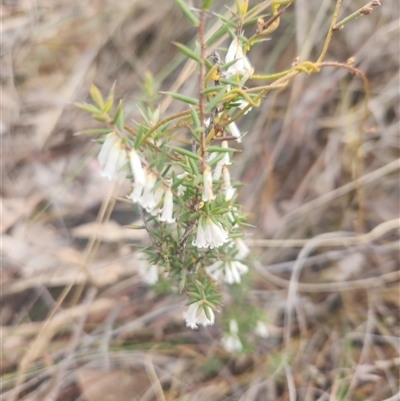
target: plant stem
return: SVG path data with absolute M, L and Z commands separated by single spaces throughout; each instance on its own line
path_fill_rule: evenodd
M 344 26 L 345 24 L 361 15 L 367 15 L 372 12 L 371 6 L 376 6 L 380 5 L 380 2 L 376 0 L 373 0 L 350 15 L 334 25 L 332 28 L 334 30 L 338 30 Z
M 334 27 L 336 23 L 340 9 L 341 4 L 343 0 L 337 0 L 334 12 L 329 30 L 327 35 L 325 41 L 323 48 L 319 57 L 317 60 L 317 63 L 321 63 L 324 58 L 328 49 L 334 30 Z
M 200 48 L 200 55 L 199 76 L 198 80 L 199 100 L 199 107 L 200 127 L 204 128 L 204 96 L 203 92 L 204 88 L 204 63 L 205 55 L 204 32 L 204 12 L 202 9 L 199 16 L 198 35 L 199 44 Z M 202 161 L 202 171 L 204 170 L 205 162 L 205 150 L 206 146 L 205 139 L 205 133 L 204 129 L 201 131 L 200 142 L 200 153 Z

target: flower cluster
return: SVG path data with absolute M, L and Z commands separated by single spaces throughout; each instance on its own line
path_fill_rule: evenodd
M 218 143 L 211 143 L 199 153 L 200 147 L 205 145 L 199 141 L 192 152 L 169 147 L 170 136 L 163 136 L 162 129 L 156 129 L 161 110 L 157 107 L 154 112 L 141 110 L 148 126 L 139 125 L 137 135 L 131 136 L 125 133 L 123 125 L 116 123 L 111 131 L 104 136 L 98 158 L 101 169 L 101 175 L 111 180 L 116 179 L 120 182 L 128 177 L 133 185 L 127 198 L 140 209 L 154 248 L 139 255 L 138 274 L 148 286 L 157 283 L 163 271 L 172 273 L 166 278 L 180 277 L 180 286 L 196 284 L 184 316 L 188 327 L 195 328 L 214 324 L 219 296 L 216 292 L 221 281 L 231 284 L 239 284 L 249 269 L 244 259 L 248 256 L 249 250 L 241 238 L 240 222 L 244 220 L 235 201 L 237 190 L 231 178 L 230 171 L 232 150 L 229 145 L 230 138 L 240 142 L 244 138 L 235 122 L 231 122 L 222 130 L 217 123 L 226 121 L 235 109 L 249 108 L 249 103 L 238 95 L 226 103 L 216 104 L 204 122 L 205 130 L 226 134 L 227 138 Z M 226 86 L 226 93 L 230 92 L 233 84 L 241 86 L 253 75 L 253 69 L 243 50 L 240 40 L 234 37 L 226 55 L 225 62 L 228 66 L 222 74 L 232 82 Z M 239 349 L 235 323 L 231 323 L 231 337 L 226 348 Z M 99 93 L 93 91 L 95 103 L 101 108 L 105 103 Z M 187 275 L 187 270 L 193 270 L 194 275 Z M 119 121 L 116 116 L 112 121 Z M 198 157 L 202 152 L 205 157 Z M 203 276 L 196 275 L 201 271 Z
M 209 266 L 206 267 L 206 272 L 213 280 L 218 281 L 222 278 L 229 284 L 240 283 L 241 281 L 241 275 L 242 275 L 248 272 L 248 267 L 241 262 L 232 260 L 226 261 L 218 261 Z
M 221 223 L 216 223 L 210 218 L 212 217 L 200 217 L 198 224 L 196 240 L 195 238 L 191 243 L 199 248 L 211 248 L 209 249 L 217 248 L 229 241 L 229 238 Z

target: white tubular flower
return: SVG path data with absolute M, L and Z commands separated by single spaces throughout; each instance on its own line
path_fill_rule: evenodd
M 223 159 L 216 164 L 216 165 L 215 169 L 213 173 L 213 180 L 219 180 L 221 178 L 222 170 L 222 169 L 224 165 L 223 163 Z
M 229 152 L 225 152 L 224 157 L 218 162 L 217 162 L 213 175 L 213 180 L 218 180 L 221 178 L 222 170 L 223 166 L 231 165 L 230 156 Z M 222 144 L 221 144 L 223 148 L 228 148 L 228 142 L 226 141 L 222 141 Z
M 216 248 L 221 246 L 225 243 L 229 241 L 229 237 L 228 236 L 220 223 L 215 224 L 211 219 L 212 218 L 207 217 L 204 235 L 205 235 L 205 239 L 210 249 Z
M 183 317 L 185 318 L 187 326 L 193 329 L 197 329 L 198 328 L 197 324 L 201 324 L 205 327 L 209 325 L 213 325 L 215 320 L 215 316 L 213 310 L 209 306 L 205 305 L 202 308 L 199 314 L 199 307 L 203 304 L 199 301 L 189 305 L 188 310 L 183 313 Z M 210 320 L 207 316 L 203 308 L 207 308 L 210 318 Z
M 119 182 L 122 182 L 126 175 L 126 172 L 122 170 L 127 160 L 126 152 L 122 145 L 121 139 L 117 137 L 115 133 L 108 134 L 99 154 L 98 158 L 100 165 L 102 168 L 101 172 L 101 176 L 106 177 L 111 180 L 117 178 Z
M 229 321 L 230 333 L 224 335 L 221 341 L 224 348 L 229 352 L 240 352 L 243 348 L 243 346 L 238 336 L 238 326 L 236 320 L 233 319 Z
M 221 340 L 222 344 L 226 351 L 227 351 L 231 353 L 240 352 L 243 348 L 243 346 L 240 340 L 237 336 L 231 334 L 227 334 L 223 336 Z
M 265 338 L 269 337 L 269 331 L 267 326 L 264 322 L 260 321 L 258 321 L 255 330 L 255 334 L 263 338 Z
M 230 160 L 230 154 L 229 152 L 225 152 L 224 158 L 222 160 L 225 166 L 232 164 Z M 222 141 L 221 146 L 225 149 L 226 149 L 230 146 L 228 146 L 228 141 L 224 140 L 226 141 Z
M 253 74 L 254 70 L 251 65 L 247 57 L 244 56 L 243 51 L 238 38 L 234 38 L 229 47 L 225 59 L 225 63 L 230 63 L 235 60 L 237 61 L 231 65 L 226 72 L 226 77 L 228 78 L 235 75 L 242 75 L 248 78 Z
M 156 265 L 149 265 L 144 255 L 140 253 L 138 256 L 139 262 L 140 262 L 138 271 L 144 282 L 149 285 L 154 285 L 158 280 L 158 266 Z
M 146 175 L 144 170 L 142 167 L 140 159 L 138 154 L 134 148 L 130 152 L 129 156 L 131 169 L 134 176 L 134 184 L 132 193 L 130 195 L 131 200 L 136 203 L 138 202 L 142 194 L 146 181 Z
M 173 196 L 171 188 L 168 188 L 165 193 L 164 199 L 163 210 L 161 216 L 159 217 L 159 221 L 164 222 L 166 222 L 170 224 L 175 222 L 175 220 L 172 216 L 173 212 Z
M 107 134 L 105 138 L 105 140 L 101 148 L 98 158 L 99 163 L 102 169 L 106 166 L 109 156 L 111 150 L 114 144 L 118 139 L 118 137 L 115 132 L 110 132 L 112 133 Z
M 214 281 L 218 281 L 222 278 L 223 272 L 222 267 L 224 262 L 218 261 L 210 265 L 205 268 L 206 272 Z
M 240 238 L 236 238 L 235 241 L 236 248 L 238 252 L 237 253 L 236 257 L 239 259 L 243 259 L 247 257 L 250 252 L 250 250 L 243 240 Z
M 178 187 L 177 192 L 178 197 L 179 197 L 185 193 L 186 189 L 187 188 L 183 185 L 181 183 Z M 184 178 L 187 174 L 186 172 L 176 176 L 178 177 L 176 178 L 180 179 Z
M 247 101 L 244 99 L 240 99 L 240 100 L 235 102 L 235 103 L 239 103 L 238 106 L 241 110 L 242 110 L 249 105 L 248 101 Z M 252 110 L 252 107 L 251 107 L 243 114 L 245 115 Z
M 212 249 L 220 246 L 229 241 L 229 238 L 225 231 L 220 223 L 216 224 L 212 221 L 210 217 L 204 218 L 200 218 L 198 223 L 197 234 L 196 239 L 191 243 L 199 248 L 206 248 L 210 247 Z
M 242 263 L 238 261 L 226 261 L 222 262 L 218 261 L 205 268 L 207 273 L 213 280 L 218 281 L 222 276 L 225 282 L 229 284 L 233 284 L 235 283 L 239 284 L 241 281 L 241 275 L 242 275 L 248 272 L 248 267 Z
M 232 187 L 230 178 L 230 174 L 228 169 L 225 165 L 223 168 L 224 188 L 225 196 L 225 200 L 227 201 L 231 200 L 233 196 L 235 193 L 236 189 Z
M 224 280 L 230 284 L 237 283 L 238 285 L 241 281 L 241 275 L 242 275 L 248 272 L 248 267 L 242 263 L 238 261 L 230 261 L 224 265 Z
M 205 202 L 216 199 L 215 198 L 215 196 L 212 191 L 212 175 L 210 166 L 206 165 L 205 166 L 203 174 L 203 183 L 204 187 L 202 196 L 202 200 Z
M 200 218 L 198 224 L 196 239 L 192 241 L 192 245 L 195 246 L 197 246 L 199 248 L 204 248 L 208 247 L 208 243 L 206 242 L 205 235 L 205 229 L 202 216 Z
M 151 208 L 147 208 L 147 211 L 151 213 L 151 215 L 155 216 L 162 212 L 163 208 L 161 207 L 156 208 L 157 205 L 159 205 L 164 195 L 164 190 L 163 186 L 159 186 L 153 193 L 153 200 L 154 206 Z
M 239 332 L 237 321 L 235 319 L 231 319 L 229 323 L 230 332 L 233 334 L 238 334 L 238 330 Z
M 231 135 L 235 137 L 237 142 L 240 143 L 241 143 L 241 133 L 237 126 L 235 122 L 233 122 L 228 125 L 229 132 L 230 130 Z
M 152 191 L 156 182 L 157 178 L 154 173 L 148 172 L 147 177 L 145 184 L 144 190 L 142 195 L 138 202 L 142 207 L 146 209 L 146 211 L 149 207 L 151 211 L 155 206 L 153 193 Z

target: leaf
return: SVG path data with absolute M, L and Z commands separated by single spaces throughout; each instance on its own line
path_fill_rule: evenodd
M 84 103 L 74 103 L 75 106 L 81 110 L 87 112 L 91 114 L 100 114 L 101 112 L 101 110 L 94 106 L 90 104 Z
M 190 104 L 194 105 L 198 105 L 198 99 L 192 98 L 178 93 L 166 91 L 167 92 L 160 92 L 160 93 L 168 95 L 177 100 Z
M 94 115 L 93 118 L 98 121 L 105 123 L 108 123 L 109 121 L 109 116 L 104 114 L 96 114 L 98 115 Z
M 204 0 L 202 8 L 203 11 L 205 11 L 209 9 L 211 5 L 213 0 Z
M 236 81 L 225 78 L 223 78 L 219 81 L 222 83 L 228 85 L 232 85 L 230 86 L 236 87 L 240 86 L 238 82 Z
M 97 106 L 102 110 L 104 107 L 105 106 L 103 97 L 99 89 L 92 83 L 89 91 L 92 98 L 92 99 Z
M 201 126 L 198 114 L 193 108 L 194 107 L 190 107 L 190 112 L 193 123 L 195 127 L 196 128 L 200 128 Z
M 112 105 L 113 107 L 114 98 L 115 82 L 114 83 L 108 95 L 107 100 L 102 110 L 103 112 L 108 114 L 111 109 Z
M 210 307 L 208 307 L 204 305 L 203 304 L 203 309 L 207 317 L 210 321 L 212 320 L 211 317 L 210 311 Z
M 214 92 L 216 92 L 224 88 L 226 89 L 227 88 L 223 85 L 219 85 L 215 86 L 212 86 L 207 88 L 202 91 L 203 94 L 208 94 Z
M 191 158 L 188 159 L 188 160 L 192 170 L 192 172 L 195 176 L 199 176 L 199 172 L 198 169 L 196 162 Z
M 215 97 L 213 97 L 211 101 L 206 105 L 205 112 L 207 113 L 211 113 L 212 109 L 213 110 L 226 94 L 226 89 L 224 86 L 223 89 L 220 90 Z
M 174 1 L 178 7 L 185 16 L 192 24 L 193 25 L 197 27 L 199 25 L 199 21 L 197 17 L 195 16 L 186 3 L 182 0 L 174 0 Z
M 200 296 L 201 295 L 195 292 L 186 292 L 186 293 L 189 297 L 194 298 L 197 300 L 199 300 L 203 298 Z
M 204 129 L 200 127 L 193 130 L 191 127 L 188 127 L 190 133 L 196 141 L 197 142 L 199 143 L 200 142 L 200 138 L 199 135 Z
M 193 159 L 198 160 L 199 158 L 200 157 L 196 154 L 188 150 L 181 148 L 173 146 L 171 148 L 181 155 L 186 156 Z
M 122 131 L 124 126 L 123 109 L 123 102 L 121 99 L 120 101 L 115 114 L 114 117 L 113 122 L 117 127 L 120 131 Z
M 181 52 L 190 58 L 194 60 L 199 63 L 201 62 L 201 58 L 188 47 L 180 43 L 176 42 L 172 42 Z
M 231 28 L 235 30 L 236 30 L 237 27 L 235 23 L 231 20 L 221 15 L 217 14 L 215 14 L 220 20 L 221 22 L 227 26 L 227 28 Z M 234 33 L 232 37 L 235 37 L 235 35 Z
M 241 151 L 233 148 L 225 148 L 221 146 L 208 146 L 207 148 L 207 152 L 225 153 L 228 152 L 239 152 Z

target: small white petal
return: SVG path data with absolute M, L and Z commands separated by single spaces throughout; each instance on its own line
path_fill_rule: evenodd
M 146 170 L 142 167 L 140 159 L 138 154 L 136 150 L 132 149 L 129 155 L 131 169 L 134 176 L 134 183 L 132 192 L 129 197 L 135 203 L 139 201 L 142 195 L 146 182 Z
M 121 183 L 126 177 L 126 172 L 125 168 L 124 168 L 127 162 L 127 157 L 126 153 L 124 149 L 121 149 L 120 154 L 117 161 L 116 166 L 116 173 L 118 182 Z
M 240 100 L 235 102 L 235 103 L 239 103 L 238 106 L 241 110 L 242 110 L 250 104 L 246 101 L 247 100 L 241 99 Z M 251 107 L 243 114 L 245 115 L 252 110 L 252 107 Z
M 173 212 L 173 196 L 172 192 L 170 188 L 169 187 L 166 191 L 164 198 L 163 210 L 161 216 L 159 217 L 159 221 L 164 221 L 170 224 L 175 222 L 175 220 L 172 216 Z
M 149 285 L 154 285 L 158 280 L 158 269 L 157 265 L 149 265 L 144 254 L 140 253 L 138 254 L 139 264 L 139 274 L 141 275 L 144 282 Z
M 146 179 L 145 173 L 143 168 L 138 154 L 136 150 L 132 149 L 129 154 L 130 162 L 131 169 L 134 176 L 134 180 L 135 184 L 140 184 L 144 186 Z
M 104 142 L 101 148 L 98 158 L 99 163 L 102 169 L 104 168 L 107 163 L 108 158 L 111 150 L 115 142 L 117 141 L 118 137 L 115 132 L 110 132 L 112 133 L 107 134 Z
M 234 261 L 233 263 L 235 263 L 235 266 L 239 273 L 242 275 L 247 273 L 249 269 L 248 270 L 248 266 L 238 261 Z
M 239 259 L 243 259 L 247 257 L 250 252 L 250 250 L 243 240 L 240 238 L 236 238 L 235 241 L 237 252 L 238 250 L 236 257 Z
M 235 319 L 231 319 L 229 323 L 230 332 L 233 334 L 238 334 L 238 330 L 239 332 L 237 321 Z
M 253 75 L 254 69 L 251 64 L 247 56 L 245 56 L 243 60 L 243 65 L 244 69 L 248 75 L 246 76 L 251 77 Z M 244 75 L 246 75 L 245 73 Z
M 224 165 L 230 165 L 232 164 L 230 160 L 230 153 L 228 152 L 226 152 L 224 158 L 222 159 L 224 163 Z M 224 140 L 226 141 L 222 141 L 222 147 L 226 149 L 230 146 L 228 146 L 228 141 Z
M 144 188 L 144 186 L 139 184 L 135 184 L 131 193 L 129 196 L 130 199 L 135 203 L 139 202 L 143 192 Z
M 237 283 L 238 285 L 241 281 L 241 278 L 239 273 L 236 268 L 232 261 L 225 264 L 225 281 L 229 283 L 227 284 L 232 284 Z
M 210 217 L 205 218 L 205 222 L 203 218 L 199 220 L 196 239 L 191 243 L 199 248 L 208 247 L 212 249 L 218 247 L 222 245 L 229 240 L 228 236 L 220 223 L 216 224 L 212 221 Z
M 237 142 L 240 143 L 241 141 L 241 134 L 235 122 L 233 122 L 228 125 L 229 132 L 230 130 L 231 135 L 235 137 Z
M 235 60 L 237 61 L 231 65 L 228 69 L 225 74 L 228 78 L 235 75 L 240 75 L 244 76 L 248 78 L 253 75 L 254 70 L 250 63 L 249 59 L 244 56 L 242 47 L 238 39 L 234 38 L 229 47 L 225 60 L 226 63 L 230 63 Z
M 227 167 L 225 165 L 223 168 L 224 188 L 225 196 L 225 200 L 227 201 L 231 200 L 236 191 L 235 188 L 233 188 L 231 184 L 229 171 Z
M 118 176 L 122 168 L 126 162 L 126 152 L 122 147 L 122 143 L 120 139 L 117 139 L 113 144 L 108 154 L 108 157 L 106 163 L 101 172 L 101 176 L 106 177 L 112 180 Z
M 206 242 L 205 235 L 205 231 L 203 225 L 203 220 L 204 219 L 200 218 L 198 223 L 197 234 L 196 238 L 197 239 L 193 240 L 192 245 L 196 246 L 199 248 L 203 248 L 208 247 L 207 240 Z
M 269 337 L 269 331 L 267 325 L 261 321 L 258 321 L 255 330 L 255 334 L 263 338 L 265 338 Z
M 240 340 L 237 335 L 228 334 L 223 336 L 222 341 L 221 339 L 222 344 L 226 351 L 233 353 L 234 352 L 239 352 L 242 350 L 243 346 Z
M 154 174 L 150 172 L 150 173 L 147 174 L 147 178 L 144 189 L 143 194 L 139 201 L 140 205 L 147 210 L 151 205 L 151 209 L 155 206 L 154 201 L 154 196 L 152 191 L 156 182 L 157 178 Z
M 223 272 L 222 271 L 222 263 L 224 262 L 218 261 L 216 262 L 215 262 L 211 265 L 206 267 L 205 269 L 207 273 L 213 280 L 218 281 L 221 277 Z
M 194 329 L 198 328 L 197 324 L 201 324 L 205 327 L 209 325 L 213 325 L 215 320 L 215 315 L 212 309 L 207 306 L 203 306 L 208 310 L 210 316 L 209 320 L 203 308 L 198 315 L 198 309 L 201 304 L 199 300 L 198 302 L 189 305 L 188 309 L 183 314 L 186 321 L 186 325 Z
M 196 323 L 196 317 L 198 306 L 198 304 L 196 303 L 192 303 L 194 304 L 189 305 L 188 309 L 183 314 L 184 317 L 186 321 L 187 326 L 193 329 L 195 329 L 198 327 Z
M 161 207 L 156 208 L 161 202 L 162 199 L 164 195 L 164 188 L 161 186 L 154 191 L 153 196 L 153 202 L 154 206 L 151 208 L 147 208 L 147 211 L 151 213 L 154 217 L 155 216 L 162 212 L 163 208 Z
M 197 317 L 197 322 L 198 324 L 202 324 L 205 327 L 209 325 L 213 325 L 215 320 L 215 315 L 213 311 L 210 307 L 206 306 L 204 307 L 207 308 L 208 311 L 210 316 L 210 319 L 209 319 L 203 309 L 200 314 Z
M 208 248 L 209 246 L 211 250 L 212 249 L 216 247 L 215 246 L 212 233 L 211 231 L 211 224 L 213 224 L 211 220 L 208 218 L 207 218 L 205 227 L 204 232 L 205 240 Z M 211 221 L 211 223 L 210 225 L 209 221 Z
M 210 247 L 218 247 L 222 245 L 229 240 L 229 239 L 226 233 L 221 224 L 222 223 L 215 224 L 209 217 L 207 220 L 207 226 L 209 227 L 209 231 L 211 234 L 212 239 L 210 245 Z
M 228 49 L 225 60 L 225 63 L 229 63 L 239 58 L 244 55 L 243 54 L 241 48 L 239 45 L 239 40 L 235 37 L 232 41 Z
M 213 180 L 219 180 L 221 178 L 222 170 L 222 169 L 224 165 L 223 159 L 219 161 L 216 166 L 213 175 Z
M 206 165 L 205 166 L 203 173 L 203 183 L 204 187 L 203 189 L 202 200 L 205 202 L 216 199 L 215 198 L 215 196 L 212 191 L 212 175 L 210 166 Z

